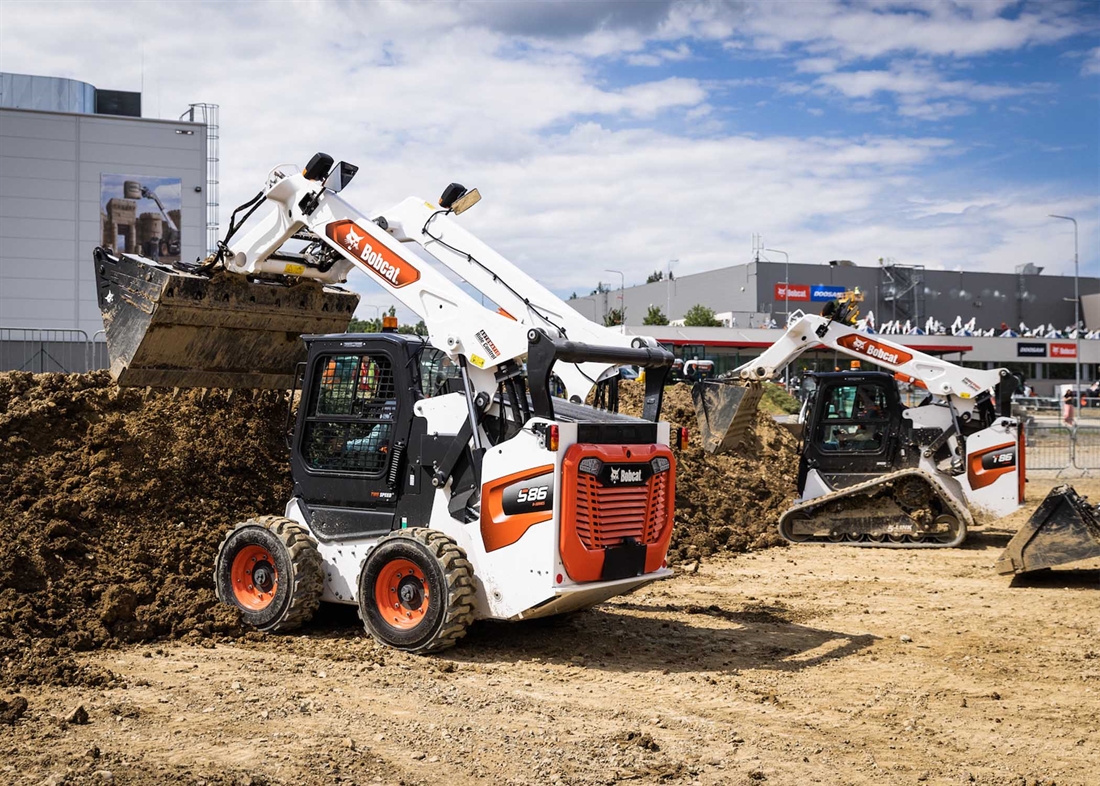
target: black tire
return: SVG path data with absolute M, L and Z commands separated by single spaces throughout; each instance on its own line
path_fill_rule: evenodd
M 472 567 L 462 549 L 450 538 L 438 531 L 422 528 L 396 530 L 381 540 L 364 561 L 359 580 L 359 614 L 367 632 L 379 642 L 399 650 L 416 653 L 425 653 L 450 648 L 465 635 L 468 626 L 473 620 L 476 603 Z M 380 599 L 376 591 L 382 579 L 387 579 L 383 591 L 388 594 Z M 411 563 L 411 570 L 402 567 Z
M 292 520 L 277 516 L 262 516 L 239 523 L 226 535 L 218 550 L 214 574 L 216 592 L 220 601 L 239 609 L 243 622 L 263 632 L 289 631 L 308 621 L 319 606 L 323 589 L 321 560 L 316 543 L 302 526 Z M 253 563 L 248 575 L 258 566 L 265 572 L 258 576 L 256 588 L 246 584 L 252 578 L 243 578 L 239 571 L 234 581 L 234 566 L 239 558 L 243 564 Z M 258 561 L 248 554 L 265 554 Z

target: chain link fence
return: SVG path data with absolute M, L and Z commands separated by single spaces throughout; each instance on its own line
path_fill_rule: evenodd
M 90 338 L 85 331 L 76 329 L 49 329 L 0 327 L 0 371 L 26 371 L 36 373 L 81 373 L 108 367 L 109 363 L 103 331 L 99 331 Z

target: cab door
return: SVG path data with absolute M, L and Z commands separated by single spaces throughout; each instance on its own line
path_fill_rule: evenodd
M 384 341 L 358 341 L 319 347 L 311 346 L 292 453 L 292 470 L 296 496 L 303 502 L 315 536 L 327 540 L 376 535 L 392 530 L 399 489 L 400 462 L 409 434 L 411 401 L 401 400 L 409 397 L 402 346 Z
M 836 378 L 820 380 L 805 438 L 800 477 L 800 486 L 808 469 L 817 469 L 830 487 L 837 488 L 853 484 L 890 470 L 894 466 L 900 429 L 901 408 L 896 384 L 890 375 L 876 373 L 865 375 L 843 375 Z

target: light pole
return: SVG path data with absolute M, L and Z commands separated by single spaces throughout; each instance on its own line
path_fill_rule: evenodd
M 1074 404 L 1076 409 L 1080 407 L 1081 387 L 1081 369 L 1080 336 L 1081 329 L 1080 308 L 1079 278 L 1078 271 L 1078 231 L 1076 219 L 1072 217 L 1051 214 L 1047 217 L 1064 220 L 1072 221 L 1074 229 L 1074 291 L 1075 313 L 1075 323 L 1074 327 L 1076 336 L 1075 355 L 1075 391 Z
M 666 317 L 671 323 L 671 299 L 672 277 L 672 266 L 680 261 L 677 259 L 672 259 L 668 261 L 668 270 L 666 282 Z
M 625 281 L 625 277 L 622 271 L 611 269 L 605 269 L 605 272 L 611 272 L 619 275 L 621 280 L 620 291 L 620 322 L 621 332 L 625 335 L 625 304 L 624 299 Z
M 381 330 L 381 306 L 367 303 L 360 303 L 361 307 L 369 308 L 373 308 L 375 311 L 375 320 L 378 324 L 378 329 Z
M 764 251 L 772 253 L 779 253 L 783 254 L 785 258 L 784 287 L 785 317 L 789 317 L 789 256 L 787 252 L 776 249 L 769 249 L 765 248 Z

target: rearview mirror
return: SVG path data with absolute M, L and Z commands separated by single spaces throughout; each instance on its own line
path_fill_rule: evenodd
M 352 180 L 358 170 L 357 166 L 341 160 L 332 170 L 325 179 L 324 183 L 324 187 L 335 193 L 342 191 Z

